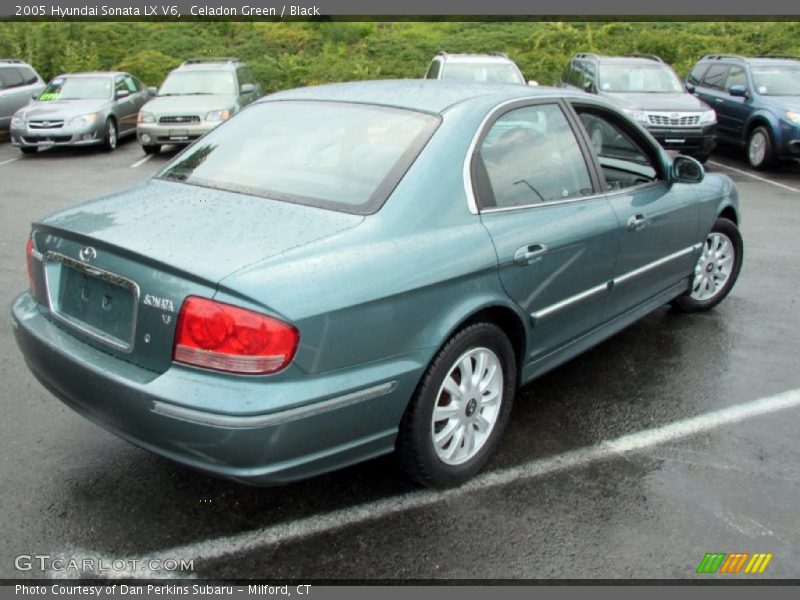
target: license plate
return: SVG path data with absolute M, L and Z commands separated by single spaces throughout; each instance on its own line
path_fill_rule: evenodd
M 184 141 L 189 139 L 188 130 L 169 130 L 169 139 L 176 141 Z
M 90 268 L 83 264 L 66 258 L 57 264 L 52 264 L 49 269 L 58 269 L 56 290 L 48 290 L 55 302 L 51 302 L 55 315 L 79 329 L 115 346 L 125 349 L 131 349 L 132 343 L 136 304 L 135 284 L 127 280 L 101 270 Z M 48 286 L 52 283 L 48 275 Z

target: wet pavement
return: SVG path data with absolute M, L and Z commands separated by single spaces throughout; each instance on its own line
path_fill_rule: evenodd
M 630 433 L 662 431 L 671 423 L 688 421 L 800 387 L 800 305 L 800 168 L 796 164 L 754 174 L 735 150 L 715 154 L 707 169 L 729 174 L 739 185 L 746 255 L 739 282 L 725 302 L 710 313 L 687 316 L 663 307 L 599 346 L 525 387 L 517 396 L 510 425 L 490 465 L 474 486 L 448 493 L 422 491 L 404 478 L 388 457 L 282 488 L 255 489 L 201 475 L 127 444 L 69 411 L 31 377 L 13 340 L 7 307 L 0 312 L 0 411 L 0 506 L 0 578 L 53 576 L 53 572 L 15 569 L 15 558 L 23 554 L 102 559 L 191 557 L 194 569 L 182 575 L 209 577 L 408 579 L 443 578 L 691 578 L 706 552 L 766 552 L 774 555 L 763 577 L 800 577 L 800 408 L 792 407 L 657 440 L 625 452 L 583 452 Z M 134 184 L 156 171 L 170 156 L 166 154 L 145 160 L 136 142 L 126 142 L 112 155 L 93 150 L 54 150 L 23 158 L 7 143 L 0 144 L 0 302 L 5 308 L 27 284 L 23 252 L 31 221 L 48 212 Z M 148 575 L 170 575 L 166 569 Z

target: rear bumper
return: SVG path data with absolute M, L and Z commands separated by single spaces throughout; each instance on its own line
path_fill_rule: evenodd
M 185 465 L 234 480 L 257 485 L 278 484 L 319 474 L 393 451 L 399 421 L 425 364 L 413 357 L 405 356 L 342 371 L 279 382 L 221 375 L 175 365 L 161 375 L 120 360 L 82 342 L 54 323 L 26 292 L 12 304 L 12 319 L 16 340 L 31 371 L 43 385 L 73 410 L 130 442 Z M 239 410 L 222 412 L 221 407 L 234 407 Z
M 706 155 L 710 154 L 716 144 L 716 124 L 701 128 L 697 127 L 691 128 L 648 128 L 649 133 L 666 149 L 679 150 L 689 153 L 701 155 Z

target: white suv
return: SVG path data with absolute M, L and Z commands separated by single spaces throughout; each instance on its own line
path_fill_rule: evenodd
M 12 115 L 20 108 L 27 104 L 44 90 L 45 83 L 35 70 L 28 64 L 23 61 L 14 59 L 0 59 L 0 137 L 8 134 Z
M 525 85 L 525 79 L 518 66 L 503 53 L 493 52 L 486 54 L 450 54 L 443 52 L 439 52 L 432 61 L 425 76 L 426 79 L 435 79 L 476 83 L 505 83 Z M 528 85 L 538 85 L 532 81 Z

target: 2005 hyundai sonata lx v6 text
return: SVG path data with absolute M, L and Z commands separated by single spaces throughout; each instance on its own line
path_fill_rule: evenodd
M 670 301 L 685 311 L 709 310 L 729 294 L 742 262 L 737 190 L 729 178 L 707 173 L 691 157 L 670 158 L 646 132 L 602 99 L 557 89 L 409 81 L 339 84 L 281 92 L 255 103 L 174 158 L 153 178 L 135 188 L 65 210 L 34 223 L 27 251 L 30 287 L 12 306 L 17 341 L 33 374 L 71 408 L 131 442 L 192 467 L 240 481 L 265 485 L 306 477 L 394 451 L 407 474 L 424 485 L 447 486 L 464 481 L 484 466 L 504 430 L 517 388 Z M 603 139 L 586 135 L 602 123 Z

